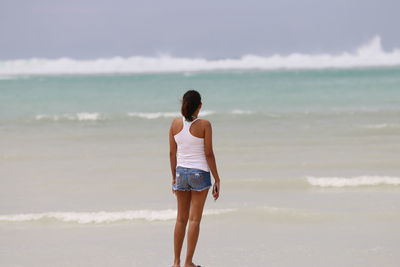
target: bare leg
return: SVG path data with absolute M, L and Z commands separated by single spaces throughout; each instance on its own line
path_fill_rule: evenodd
M 195 266 L 192 261 L 199 234 L 200 227 L 200 223 L 202 216 L 204 206 L 207 196 L 209 189 L 206 189 L 202 191 L 192 191 L 190 211 L 189 218 L 189 225 L 187 243 L 187 252 L 185 262 L 185 267 L 190 267 Z
M 188 220 L 190 207 L 191 195 L 190 191 L 180 191 L 176 190 L 175 194 L 177 198 L 177 217 L 174 232 L 174 266 L 180 266 L 180 258 L 183 242 L 185 235 L 186 227 Z

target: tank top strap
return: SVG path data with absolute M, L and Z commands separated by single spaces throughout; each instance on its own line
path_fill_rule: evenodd
M 191 124 L 200 118 L 197 118 L 195 119 L 189 123 Z
M 189 130 L 190 127 L 192 123 L 199 119 L 199 118 L 194 119 L 194 120 L 189 122 L 188 120 L 187 122 L 184 116 L 182 117 L 183 125 L 183 129 L 185 129 Z

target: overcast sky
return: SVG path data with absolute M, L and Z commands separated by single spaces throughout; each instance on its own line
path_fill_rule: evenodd
M 111 0 L 107 1 L 97 0 L 0 0 L 0 60 L 37 57 L 56 58 L 64 56 L 81 59 L 89 59 L 101 57 L 145 55 L 152 56 L 167 54 L 175 56 L 214 58 L 239 57 L 245 54 L 270 55 L 276 53 L 285 54 L 293 52 L 311 53 L 351 51 L 376 35 L 380 35 L 385 49 L 390 50 L 400 46 L 400 0 L 278 0 L 274 1 L 262 0 L 158 0 Z

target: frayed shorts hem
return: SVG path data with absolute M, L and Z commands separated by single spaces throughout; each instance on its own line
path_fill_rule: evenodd
M 211 187 L 213 185 L 209 185 L 209 186 L 204 187 L 200 189 L 193 189 L 195 188 L 188 189 L 177 189 L 171 188 L 175 191 L 198 191 L 196 192 L 202 191 Z

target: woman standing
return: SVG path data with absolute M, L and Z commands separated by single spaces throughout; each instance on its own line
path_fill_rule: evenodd
M 213 196 L 215 200 L 219 197 L 220 180 L 212 147 L 212 130 L 211 123 L 207 120 L 199 119 L 198 115 L 202 106 L 200 94 L 194 90 L 189 90 L 183 95 L 181 111 L 183 117 L 174 119 L 171 125 L 169 133 L 170 153 L 170 160 L 172 175 L 172 191 L 175 195 L 177 199 L 177 217 L 174 232 L 174 267 L 180 267 L 180 256 L 185 234 L 187 222 L 189 221 L 189 225 L 187 241 L 187 252 L 184 267 L 189 267 L 198 266 L 193 263 L 193 256 L 198 238 L 203 209 L 211 183 L 210 169 L 215 181 L 213 188 Z

